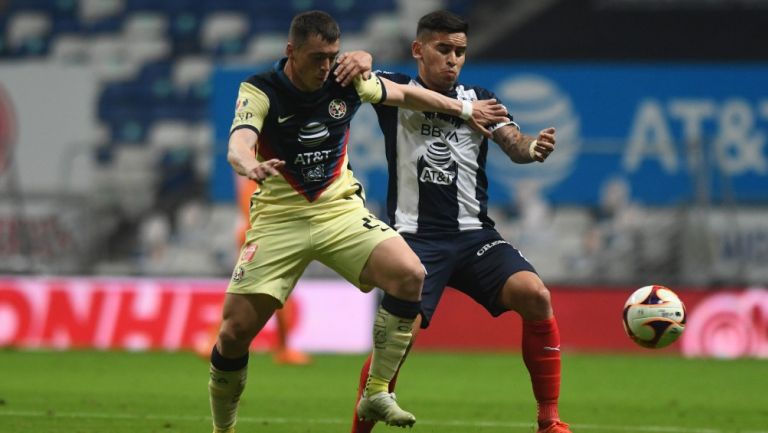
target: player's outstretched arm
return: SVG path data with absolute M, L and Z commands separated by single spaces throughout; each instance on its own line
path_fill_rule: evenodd
M 493 139 L 510 158 L 513 161 L 517 163 L 544 162 L 555 149 L 555 128 L 551 127 L 540 131 L 537 137 L 530 136 L 522 133 L 516 125 L 510 124 L 497 129 L 493 133 Z
M 386 89 L 386 100 L 381 102 L 386 105 L 396 106 L 416 111 L 435 111 L 460 117 L 466 120 L 472 128 L 480 132 L 487 137 L 491 138 L 491 132 L 484 126 L 508 121 L 506 108 L 494 99 L 475 101 L 471 103 L 450 98 L 430 90 L 414 86 L 399 84 L 380 77 Z
M 285 162 L 277 159 L 271 159 L 260 163 L 255 156 L 255 147 L 257 142 L 258 136 L 256 132 L 247 128 L 236 129 L 231 135 L 229 141 L 227 158 L 229 163 L 238 174 L 260 183 L 270 176 L 280 175 L 278 169 L 286 164 Z

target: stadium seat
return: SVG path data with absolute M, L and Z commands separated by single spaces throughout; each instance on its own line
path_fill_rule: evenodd
M 122 13 L 124 9 L 124 4 L 122 0 L 79 0 L 78 5 L 78 15 L 81 21 L 85 23 L 93 23 L 119 17 Z
M 208 115 L 208 109 L 211 93 L 211 85 L 209 79 L 212 68 L 212 62 L 206 57 L 200 56 L 182 58 L 174 64 L 171 79 L 175 90 L 181 103 L 187 106 L 188 112 L 185 117 L 189 121 L 198 121 L 205 120 Z
M 118 36 L 112 35 L 101 35 L 90 39 L 88 46 L 88 60 L 98 79 L 104 82 L 111 81 L 121 81 L 131 78 L 136 74 L 138 65 L 130 61 L 129 53 L 125 41 Z
M 212 61 L 207 56 L 187 56 L 179 58 L 174 62 L 173 68 L 171 73 L 172 81 L 175 87 L 180 90 L 185 90 L 198 83 L 204 82 L 208 80 L 213 67 Z
M 126 50 L 124 41 L 116 35 L 100 35 L 102 36 L 93 37 L 88 39 L 89 43 L 88 49 L 89 57 L 93 63 L 114 61 L 114 60 L 126 57 Z
M 190 146 L 192 139 L 189 126 L 186 122 L 176 121 L 162 121 L 156 123 L 150 128 L 148 136 L 148 141 L 151 146 L 157 149 L 166 149 L 179 147 Z
M 122 31 L 123 36 L 130 41 L 139 40 L 160 40 L 166 37 L 169 31 L 168 17 L 164 14 L 159 12 L 138 11 L 129 15 L 124 19 Z
M 198 0 L 164 0 L 160 1 L 156 0 L 125 0 L 125 12 L 140 11 L 157 11 L 162 12 L 170 16 L 176 15 L 183 12 L 192 10 L 202 1 Z
M 287 35 L 283 33 L 265 33 L 252 36 L 247 45 L 243 58 L 243 62 L 254 63 L 259 63 L 270 62 L 284 56 L 287 40 Z
M 217 1 L 199 2 L 196 7 L 201 13 L 206 15 L 218 12 L 228 11 L 231 12 L 245 12 L 250 10 L 251 8 L 250 2 L 239 0 L 219 0 Z
M 230 12 L 216 12 L 206 17 L 203 22 L 201 29 L 201 42 L 203 47 L 207 52 L 222 55 L 237 54 L 243 51 L 244 47 L 244 37 L 248 33 L 249 21 L 246 15 L 240 13 Z
M 171 47 L 169 42 L 162 38 L 154 38 L 152 39 L 128 40 L 125 45 L 128 61 L 137 66 L 150 62 L 159 61 L 163 61 L 168 58 L 171 52 Z
M 34 55 L 34 48 L 39 46 L 45 42 L 51 30 L 51 18 L 43 12 L 32 11 L 30 12 L 19 12 L 11 16 L 7 25 L 7 40 L 8 48 L 13 51 L 20 51 L 32 49 Z

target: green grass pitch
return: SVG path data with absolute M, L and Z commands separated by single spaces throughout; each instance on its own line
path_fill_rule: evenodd
M 39 433 L 129 433 L 144 432 L 169 433 L 207 433 L 211 432 L 207 396 L 207 364 L 190 353 L 34 352 L 2 350 L 0 354 L 0 432 Z M 686 359 L 666 356 L 648 356 L 565 354 L 560 415 L 572 425 L 574 433 L 768 433 L 768 360 L 727 361 Z M 467 433 L 534 433 L 535 406 L 526 371 L 518 354 L 446 354 L 415 352 L 402 373 L 397 394 L 402 405 L 416 414 L 418 420 L 412 432 Z M 316 355 L 314 365 L 307 367 L 274 366 L 266 353 L 251 356 L 248 385 L 240 407 L 239 433 L 275 433 L 348 432 L 356 381 L 363 356 Z M 392 432 L 401 430 L 380 425 L 375 431 Z

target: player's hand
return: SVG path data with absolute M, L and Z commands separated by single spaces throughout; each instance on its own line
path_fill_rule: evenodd
M 285 165 L 285 161 L 275 159 L 271 159 L 266 161 L 258 163 L 247 171 L 246 176 L 250 179 L 255 181 L 260 184 L 269 177 L 279 175 L 279 169 Z
M 556 132 L 554 127 L 549 127 L 539 132 L 539 133 L 536 139 L 536 144 L 533 149 L 534 151 L 534 160 L 540 162 L 544 162 L 555 149 L 556 145 L 556 141 L 555 134 Z
M 342 87 L 347 86 L 358 75 L 362 74 L 363 79 L 367 80 L 371 77 L 372 65 L 372 55 L 365 51 L 354 51 L 342 53 L 337 60 L 337 66 L 334 70 L 336 81 L 340 83 Z
M 495 101 L 497 99 L 489 99 L 487 100 L 479 100 L 472 103 L 473 106 L 472 115 L 468 122 L 470 127 L 481 133 L 488 138 L 492 138 L 492 133 L 484 125 L 492 125 L 509 121 L 507 108 Z

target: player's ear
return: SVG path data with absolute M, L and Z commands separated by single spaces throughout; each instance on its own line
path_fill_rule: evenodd
M 290 42 L 288 42 L 285 49 L 285 53 L 286 57 L 291 57 L 294 50 L 294 47 L 292 43 Z
M 414 40 L 411 47 L 412 51 L 412 57 L 416 59 L 421 59 L 422 57 L 422 51 L 423 47 L 420 41 L 418 40 Z

